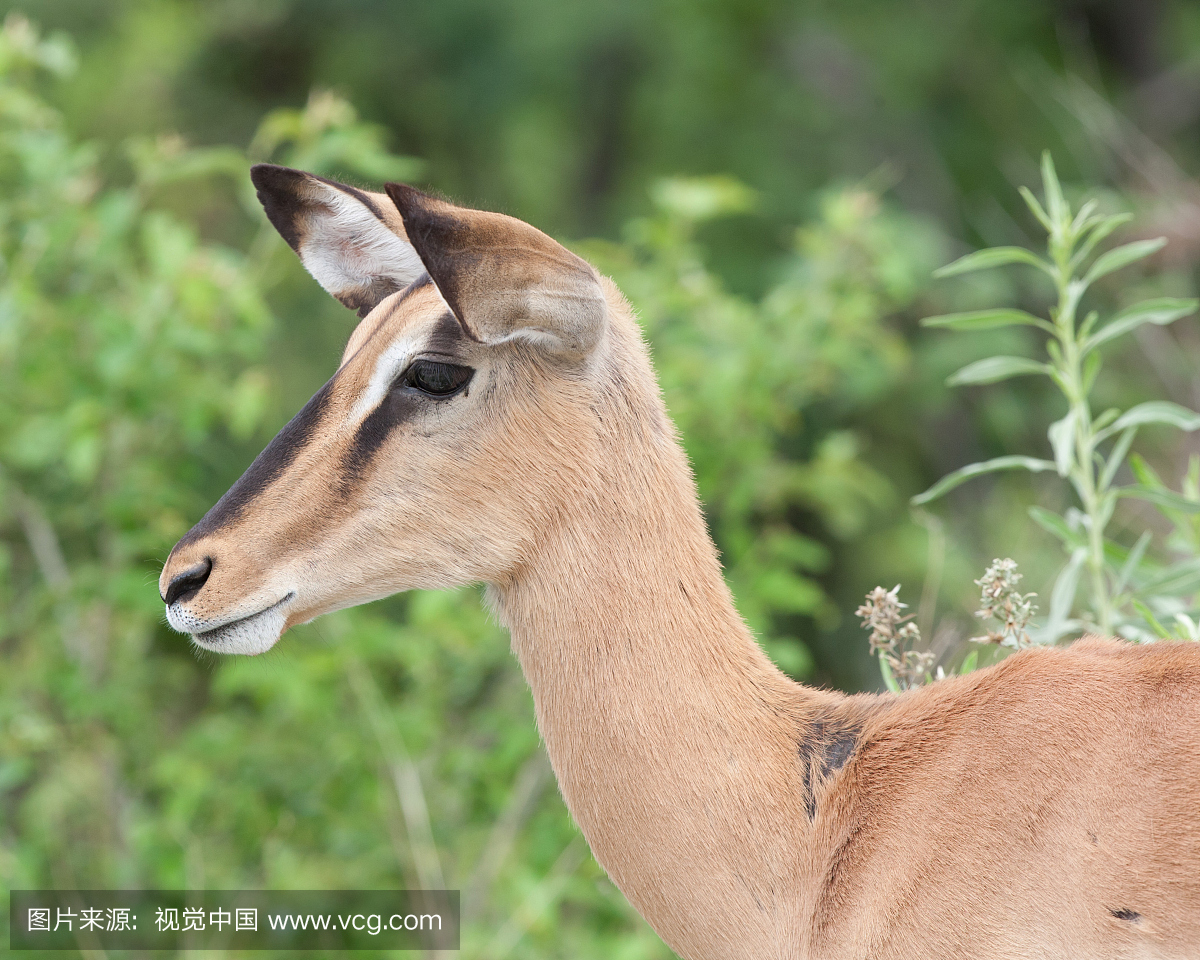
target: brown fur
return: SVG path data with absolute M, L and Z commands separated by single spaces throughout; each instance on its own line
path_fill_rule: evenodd
M 577 275 L 570 283 L 597 283 L 605 305 L 603 326 L 582 354 L 574 348 L 579 316 L 531 318 L 533 336 L 522 336 L 521 315 L 502 303 L 506 337 L 464 336 L 436 349 L 477 371 L 464 395 L 404 407 L 364 471 L 347 473 L 344 455 L 362 426 L 355 413 L 392 344 L 432 337 L 448 306 L 434 285 L 386 297 L 366 318 L 333 381 L 312 439 L 236 515 L 180 542 L 163 571 L 161 588 L 212 559 L 206 584 L 167 613 L 213 649 L 269 646 L 288 625 L 396 590 L 483 581 L 533 692 L 537 718 L 564 797 L 600 864 L 669 944 L 687 958 L 1184 957 L 1200 955 L 1200 644 L 1136 646 L 1097 639 L 1015 655 L 998 666 L 893 697 L 848 697 L 795 684 L 769 663 L 735 611 L 700 511 L 690 470 L 664 409 L 638 325 L 613 283 Z M 546 256 L 510 270 L 495 216 L 451 207 L 473 253 L 494 265 L 496 291 L 539 304 L 538 288 L 561 290 L 563 257 Z M 488 292 L 473 278 L 454 313 L 486 317 Z M 240 616 L 245 624 L 202 632 Z

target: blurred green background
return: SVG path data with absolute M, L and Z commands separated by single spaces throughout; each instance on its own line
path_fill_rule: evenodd
M 1010 302 L 1043 313 L 1050 292 L 1019 273 L 935 283 L 933 268 L 978 245 L 1030 242 L 1038 233 L 1015 188 L 1036 182 L 1040 151 L 1052 149 L 1069 194 L 1089 188 L 1110 208 L 1136 214 L 1123 237 L 1168 235 L 1166 252 L 1098 290 L 1114 306 L 1146 294 L 1194 295 L 1200 230 L 1200 6 L 1180 0 L 963 0 L 796 2 L 777 0 L 450 0 L 427 4 L 356 0 L 50 0 L 0 6 L 7 18 L 0 42 L 0 882 L 7 888 L 449 887 L 464 890 L 463 957 L 671 957 L 590 858 L 554 789 L 521 674 L 474 590 L 407 595 L 318 620 L 258 659 L 201 657 L 165 625 L 155 583 L 164 556 L 333 370 L 355 317 L 319 290 L 256 208 L 247 165 L 269 159 L 368 186 L 399 178 L 526 219 L 567 242 L 617 279 L 638 310 L 740 608 L 775 661 L 795 678 L 848 690 L 879 688 L 879 674 L 851 612 L 868 588 L 902 582 L 925 636 L 944 659 L 974 630 L 975 578 L 996 555 L 1019 560 L 1029 589 L 1047 592 L 1062 551 L 1024 513 L 1034 501 L 1061 510 L 1061 486 L 1019 474 L 976 481 L 924 513 L 910 511 L 907 499 L 961 464 L 1007 453 L 1047 454 L 1046 425 L 1063 413 L 1053 386 L 1027 380 L 950 392 L 945 375 L 978 356 L 1032 350 L 1027 328 L 957 338 L 916 326 L 920 316 Z M 1109 359 L 1099 406 L 1162 398 L 1200 409 L 1200 324 L 1142 327 L 1130 348 Z M 1148 429 L 1139 448 L 1164 477 L 1180 477 L 1198 438 Z M 1132 531 L 1149 520 L 1125 506 L 1116 525 Z

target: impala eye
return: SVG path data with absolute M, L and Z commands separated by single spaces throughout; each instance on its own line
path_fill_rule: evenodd
M 432 397 L 445 398 L 457 393 L 468 383 L 474 372 L 473 368 L 459 365 L 426 360 L 418 360 L 411 364 L 402 376 L 400 382 L 402 386 L 409 387 Z

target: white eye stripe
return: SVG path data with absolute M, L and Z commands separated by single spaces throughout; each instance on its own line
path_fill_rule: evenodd
M 407 337 L 398 339 L 387 346 L 378 357 L 368 385 L 356 401 L 350 415 L 351 424 L 357 424 L 379 405 L 387 394 L 396 377 L 404 370 L 415 355 L 424 338 Z

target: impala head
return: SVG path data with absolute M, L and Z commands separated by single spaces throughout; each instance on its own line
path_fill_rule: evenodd
M 531 226 L 503 215 L 459 208 L 402 185 L 388 184 L 386 194 L 368 193 L 290 169 L 260 164 L 251 174 L 268 217 L 322 287 L 361 316 L 336 372 L 199 523 L 175 546 L 159 579 L 170 625 L 215 652 L 259 653 L 271 647 L 287 627 L 326 612 L 413 588 L 502 581 L 517 567 L 566 494 L 581 461 L 590 457 L 588 420 L 596 416 L 592 393 L 610 337 L 609 286 L 588 264 Z

